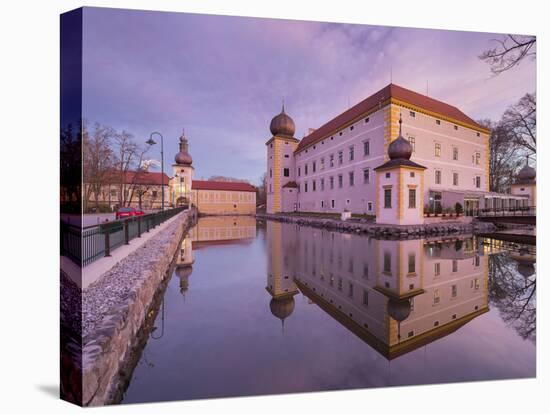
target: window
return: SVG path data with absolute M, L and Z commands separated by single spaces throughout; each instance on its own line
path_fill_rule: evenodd
M 474 280 L 474 284 L 475 290 L 478 290 L 480 286 L 479 279 L 477 278 L 475 279 Z
M 369 297 L 368 292 L 365 288 L 363 291 L 363 298 L 362 302 L 364 306 L 368 306 L 369 302 Z
M 410 173 L 410 177 L 413 178 L 415 177 L 415 172 L 411 171 Z
M 334 209 L 335 207 L 335 201 L 333 198 L 331 201 L 331 208 Z
M 350 187 L 354 186 L 354 172 L 349 172 L 349 185 Z
M 334 167 L 334 154 L 330 154 L 329 159 L 329 165 L 330 167 Z
M 441 170 L 436 170 L 435 173 L 435 184 L 441 184 Z
M 414 336 L 414 331 L 409 331 L 407 335 L 408 338 L 410 338 Z
M 373 203 L 370 201 L 368 202 L 367 203 L 367 208 L 369 212 L 372 211 L 373 207 Z
M 338 151 L 338 164 L 341 165 L 343 164 L 343 151 Z
M 313 180 L 312 183 L 312 191 L 316 191 L 316 180 Z
M 414 118 L 415 116 L 415 112 L 413 111 L 411 111 L 409 112 L 410 116 Z
M 324 202 L 322 199 L 321 204 L 321 208 L 324 208 Z
M 440 157 L 441 155 L 441 144 L 439 143 L 435 143 L 434 155 L 437 157 Z
M 436 119 L 436 124 L 439 125 L 441 124 L 441 121 L 438 119 Z
M 475 179 L 475 183 L 477 188 L 480 188 L 481 182 L 481 178 L 480 176 L 476 176 Z
M 302 176 L 301 175 L 301 169 L 302 168 L 298 167 L 298 177 Z
M 340 277 L 338 280 L 338 285 L 337 287 L 339 291 L 342 291 L 343 285 L 343 279 Z
M 458 173 L 454 172 L 456 173 L 453 173 L 453 184 L 454 186 L 458 186 L 459 182 L 459 177 Z
M 354 126 L 352 126 L 354 125 L 350 126 L 350 131 L 353 131 L 354 130 Z
M 334 178 L 332 175 L 329 179 L 329 186 L 331 190 L 334 189 Z
M 350 146 L 349 149 L 349 161 L 353 161 L 354 159 L 354 146 Z
M 412 209 L 416 208 L 416 189 L 412 188 L 410 189 L 409 190 L 409 208 L 413 208 Z
M 343 131 L 340 131 L 339 134 L 339 136 L 342 136 L 343 135 Z
M 312 172 L 315 173 L 316 171 L 316 163 L 314 160 L 312 163 Z
M 321 158 L 320 163 L 320 169 L 323 170 L 325 169 L 325 159 L 323 158 Z
M 480 164 L 480 160 L 481 154 L 478 152 L 476 152 L 475 157 L 475 164 L 478 165 Z
M 363 265 L 363 277 L 367 279 L 369 278 L 369 268 L 368 263 L 365 262 Z
M 416 257 L 414 253 L 410 253 L 408 256 L 408 273 L 415 273 L 415 259 Z
M 384 252 L 383 271 L 386 273 L 391 273 L 391 254 L 388 252 Z
M 365 118 L 365 121 L 363 122 L 368 123 L 369 121 L 369 117 Z
M 369 168 L 365 168 L 364 170 L 363 168 L 363 180 L 364 184 L 369 184 L 370 182 L 370 170 Z
M 454 125 L 454 129 L 457 130 L 458 130 L 458 126 L 456 125 Z
M 304 166 L 304 172 L 306 176 L 308 173 L 308 166 L 306 163 Z
M 458 160 L 458 147 L 453 147 L 453 160 Z
M 435 304 L 439 304 L 440 300 L 440 296 L 439 289 L 434 289 L 433 302 L 434 306 Z
M 478 267 L 480 266 L 480 256 L 476 255 L 475 258 L 475 266 Z
M 272 178 L 272 169 L 270 169 L 270 178 Z
M 391 173 L 390 172 L 386 172 L 385 174 L 385 178 L 390 178 L 391 177 Z
M 338 175 L 338 187 L 341 188 L 343 187 L 343 177 L 340 173 L 340 175 Z
M 370 153 L 370 142 L 371 141 L 367 140 L 363 142 L 363 148 L 364 156 L 368 156 Z
M 391 208 L 391 189 L 385 189 L 384 192 L 384 208 Z
M 290 173 L 289 175 L 289 168 L 285 168 L 284 167 L 283 172 L 284 177 L 289 177 Z
M 304 192 L 308 192 L 308 184 L 306 181 L 304 184 Z
M 434 276 L 439 276 L 440 274 L 440 263 L 438 262 L 436 263 L 434 263 Z
M 153 190 L 152 193 L 152 197 L 155 198 L 158 196 L 158 192 L 157 190 Z
M 458 270 L 458 260 L 454 259 L 452 261 L 452 272 L 457 272 Z
M 412 148 L 412 151 L 415 152 L 415 137 L 411 136 L 410 137 L 409 135 L 408 140 Z
M 354 294 L 354 287 L 353 283 L 349 282 L 348 292 L 348 296 L 351 298 L 353 298 Z
M 456 284 L 451 286 L 451 295 L 453 298 L 457 297 L 457 286 Z
M 480 133 L 478 131 L 476 134 L 477 137 L 480 137 Z
M 284 157 L 285 158 L 289 158 L 289 154 L 285 154 Z
M 321 187 L 321 191 L 324 191 L 325 187 L 325 182 L 324 178 L 321 178 L 320 183 Z

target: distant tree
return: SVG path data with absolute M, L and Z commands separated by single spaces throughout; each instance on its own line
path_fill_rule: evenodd
M 490 191 L 501 192 L 506 192 L 513 180 L 517 171 L 521 164 L 522 156 L 517 152 L 518 147 L 511 135 L 509 127 L 501 122 L 496 124 L 488 119 L 477 121 L 480 125 L 491 130 L 489 145 L 489 187 Z
M 520 100 L 505 111 L 501 121 L 508 129 L 510 134 L 510 138 L 520 147 L 525 150 L 528 154 L 536 154 L 536 93 L 526 93 Z
M 208 181 L 213 181 L 232 182 L 242 182 L 249 183 L 249 181 L 248 180 L 231 177 L 223 176 L 215 175 L 217 176 L 210 176 L 208 179 Z
M 99 199 L 103 189 L 109 182 L 112 173 L 113 163 L 113 153 L 111 147 L 111 141 L 115 135 L 115 131 L 111 127 L 105 126 L 95 123 L 90 132 L 85 122 L 82 129 L 83 131 L 83 146 L 82 150 L 83 158 L 83 180 L 85 184 L 84 189 L 84 211 L 88 211 L 89 203 L 92 198 L 96 209 L 99 209 Z
M 256 198 L 257 204 L 258 205 L 265 205 L 267 201 L 267 173 L 264 172 L 264 173 L 260 179 L 260 183 L 262 183 L 256 188 L 257 194 Z
M 499 39 L 493 39 L 498 44 L 493 48 L 485 50 L 479 57 L 490 65 L 491 71 L 494 75 L 500 74 L 520 64 L 523 59 L 528 58 L 534 59 L 536 56 L 536 36 L 524 35 L 514 35 L 508 34 Z

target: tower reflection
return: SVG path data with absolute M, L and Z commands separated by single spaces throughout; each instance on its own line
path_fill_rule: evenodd
M 267 235 L 269 254 L 266 290 L 272 295 L 270 306 L 274 315 L 283 320 L 294 311 L 294 296 L 299 292 L 389 360 L 395 358 L 452 333 L 478 316 L 488 311 L 488 260 L 481 245 L 472 237 L 461 236 L 442 240 L 382 240 L 283 223 L 267 222 Z M 272 307 L 272 302 L 284 297 L 286 306 Z

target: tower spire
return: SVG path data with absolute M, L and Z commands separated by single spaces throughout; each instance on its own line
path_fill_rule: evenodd
M 399 136 L 402 136 L 402 114 L 400 111 L 399 126 Z
M 282 113 L 285 113 L 284 102 L 284 96 L 282 99 Z

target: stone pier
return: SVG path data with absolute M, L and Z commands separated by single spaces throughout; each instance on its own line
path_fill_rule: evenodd
M 196 219 L 195 212 L 182 213 L 178 218 L 136 250 L 118 263 L 98 280 L 82 291 L 82 406 L 95 406 L 109 404 L 113 400 L 117 386 L 118 374 L 130 356 L 136 336 L 143 324 L 150 309 L 153 298 L 165 277 L 182 238 Z

